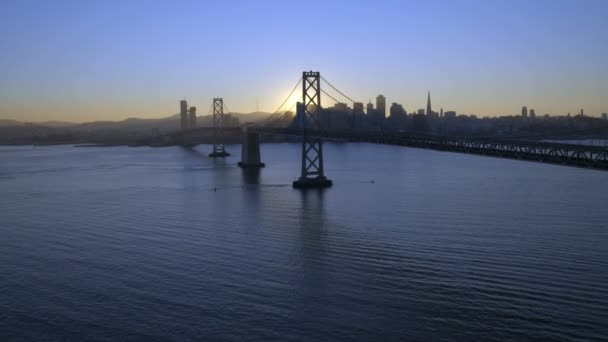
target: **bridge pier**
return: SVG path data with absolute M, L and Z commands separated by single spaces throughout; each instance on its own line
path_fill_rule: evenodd
M 252 132 L 248 132 L 246 124 L 242 129 L 242 136 L 241 134 L 242 146 L 241 160 L 242 161 L 238 162 L 238 166 L 244 168 L 260 168 L 265 166 L 265 164 L 261 162 L 260 153 L 260 137 L 259 133 Z

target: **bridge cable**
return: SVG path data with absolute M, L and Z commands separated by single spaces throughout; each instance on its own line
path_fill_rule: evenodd
M 223 109 L 225 109 L 224 112 L 224 114 L 230 114 L 231 112 L 226 104 L 226 102 L 223 102 Z
M 300 77 L 298 81 L 292 90 L 289 94 L 273 114 L 273 115 L 279 112 L 280 110 L 286 103 L 291 97 L 301 83 L 302 81 L 302 77 Z
M 340 103 L 340 101 L 338 100 L 333 96 L 327 92 L 325 90 L 321 89 L 321 92 L 327 96 L 331 99 L 335 101 L 336 103 Z M 321 108 L 323 108 L 322 106 Z
M 321 79 L 334 90 L 344 97 L 345 98 L 350 102 L 352 103 L 353 107 L 351 114 L 351 115 L 348 116 L 349 120 L 349 123 L 352 129 L 354 129 L 356 125 L 357 118 L 357 114 L 358 114 L 355 110 L 355 105 L 356 103 L 360 103 L 362 105 L 361 112 L 368 115 L 372 114 L 370 112 L 369 114 L 367 107 L 363 105 L 366 102 L 362 101 L 356 101 L 354 100 L 336 87 L 330 82 L 322 76 L 321 75 Z M 333 99 L 337 102 L 339 102 L 334 97 Z
M 341 95 L 347 99 L 354 104 L 355 103 L 360 102 L 358 103 L 363 103 L 365 102 L 356 101 L 354 100 L 350 97 L 345 94 L 328 81 L 322 75 L 321 78 L 324 82 Z
M 278 114 L 283 107 L 292 96 L 302 81 L 302 77 L 300 77 L 295 85 L 289 94 L 280 105 L 264 122 L 266 125 L 270 125 L 275 123 L 279 121 L 283 116 Z M 290 111 L 295 107 L 295 103 L 290 110 L 287 111 Z

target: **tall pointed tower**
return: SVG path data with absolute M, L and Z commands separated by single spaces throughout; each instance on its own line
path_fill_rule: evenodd
M 427 103 L 426 114 L 427 116 L 431 115 L 432 111 L 431 103 L 430 92 L 429 90 L 428 94 Z

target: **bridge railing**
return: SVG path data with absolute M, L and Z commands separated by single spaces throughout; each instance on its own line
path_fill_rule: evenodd
M 608 170 L 608 149 L 604 147 L 528 140 L 518 140 L 498 138 L 494 139 L 490 138 L 461 137 L 419 134 L 404 132 L 374 131 L 349 129 L 351 130 L 309 130 L 308 135 L 327 139 L 368 142 L 423 148 L 439 150 L 526 160 L 557 164 L 592 168 L 604 170 Z M 302 130 L 295 128 L 276 128 L 251 125 L 249 129 L 252 131 L 267 134 L 287 136 L 301 136 Z M 210 128 L 198 128 L 182 134 L 197 134 L 212 130 Z M 240 128 L 223 128 L 227 130 L 240 131 Z
M 543 162 L 608 170 L 608 149 L 598 146 L 592 146 L 534 141 L 524 141 L 504 139 L 499 139 L 455 137 L 405 133 L 378 131 L 335 130 L 325 130 L 321 131 L 309 131 L 308 134 L 328 139 L 336 139 L 348 141 L 358 141 L 397 145 L 466 153 Z M 300 135 L 300 130 L 287 128 L 279 129 L 275 128 L 271 129 L 261 127 L 257 130 L 261 133 L 285 135 Z

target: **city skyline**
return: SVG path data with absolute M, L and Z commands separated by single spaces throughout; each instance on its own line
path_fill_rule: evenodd
M 420 4 L 389 1 L 378 3 L 310 2 L 308 7 L 324 9 L 315 13 L 317 25 L 312 29 L 297 18 L 306 15 L 299 6 L 271 1 L 258 5 L 240 1 L 218 4 L 143 2 L 76 3 L 61 1 L 51 3 L 7 1 L 0 5 L 2 55 L 0 59 L 0 70 L 5 76 L 0 83 L 0 118 L 35 122 L 53 120 L 80 122 L 99 120 L 120 120 L 130 117 L 157 118 L 175 114 L 175 99 L 187 99 L 200 108 L 197 115 L 205 115 L 213 97 L 223 96 L 231 111 L 245 113 L 257 110 L 273 113 L 303 70 L 319 70 L 357 101 L 367 103 L 370 98 L 382 93 L 388 102 L 402 104 L 409 113 L 425 106 L 425 95 L 431 90 L 435 107 L 478 116 L 518 115 L 523 105 L 536 109 L 536 116 L 576 114 L 583 107 L 586 115 L 598 116 L 608 111 L 607 86 L 608 70 L 601 59 L 608 54 L 608 48 L 604 42 L 608 25 L 602 17 L 608 8 L 604 1 L 549 1 L 496 3 L 488 4 L 482 1 L 434 2 Z M 317 45 L 315 51 L 306 51 L 305 44 Z M 223 23 L 226 17 L 234 18 L 229 26 Z M 222 16 L 203 15 L 214 12 Z
M 0 257 L 1 290 L 0 341 L 249 341 L 608 341 L 608 232 L 608 193 L 602 185 L 608 183 L 608 0 L 235 0 L 0 0 Z

